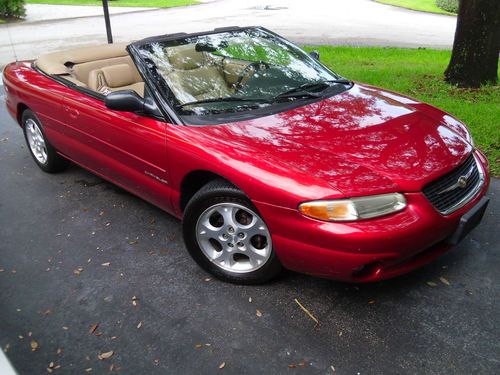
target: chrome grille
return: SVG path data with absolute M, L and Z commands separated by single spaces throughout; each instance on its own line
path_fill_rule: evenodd
M 484 177 L 481 168 L 472 153 L 460 166 L 429 184 L 424 187 L 423 192 L 426 197 L 437 210 L 443 214 L 449 214 L 463 206 L 475 196 L 482 186 L 484 181 Z

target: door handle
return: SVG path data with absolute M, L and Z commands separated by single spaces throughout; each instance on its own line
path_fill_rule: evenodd
M 64 111 L 69 113 L 69 116 L 74 119 L 75 119 L 79 116 L 79 112 L 75 109 L 73 109 L 67 106 L 63 106 Z

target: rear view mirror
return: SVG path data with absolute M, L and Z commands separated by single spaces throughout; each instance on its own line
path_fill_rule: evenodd
M 104 102 L 107 108 L 118 111 L 125 111 L 130 112 L 143 111 L 145 102 L 143 98 L 138 95 L 135 91 L 131 90 L 122 90 L 109 93 L 105 98 Z
M 320 53 L 316 50 L 314 50 L 310 52 L 309 51 L 309 55 L 313 58 L 319 61 L 320 59 Z

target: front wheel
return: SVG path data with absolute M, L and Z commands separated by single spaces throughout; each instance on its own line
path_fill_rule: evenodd
M 222 280 L 240 284 L 256 284 L 266 282 L 278 274 L 281 269 L 281 265 L 275 254 L 269 229 L 249 199 L 238 189 L 232 185 L 222 180 L 215 180 L 203 187 L 191 200 L 186 207 L 183 223 L 184 241 L 191 256 L 202 268 Z

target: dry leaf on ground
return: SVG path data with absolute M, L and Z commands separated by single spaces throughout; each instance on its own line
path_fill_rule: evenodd
M 39 345 L 37 341 L 33 340 L 32 339 L 30 343 L 31 349 L 32 351 L 36 351 L 39 347 Z
M 99 325 L 99 323 L 98 323 L 91 325 L 89 332 L 89 334 L 93 334 L 95 332 Z
M 448 286 L 450 286 L 450 282 L 445 278 L 444 277 L 440 277 L 439 280 L 444 284 Z
M 219 365 L 219 369 L 223 369 L 225 367 L 226 363 L 224 362 L 223 362 Z
M 112 355 L 113 357 L 114 351 L 109 351 L 107 352 L 106 352 L 98 354 L 98 358 L 101 360 L 107 359 L 111 357 Z

